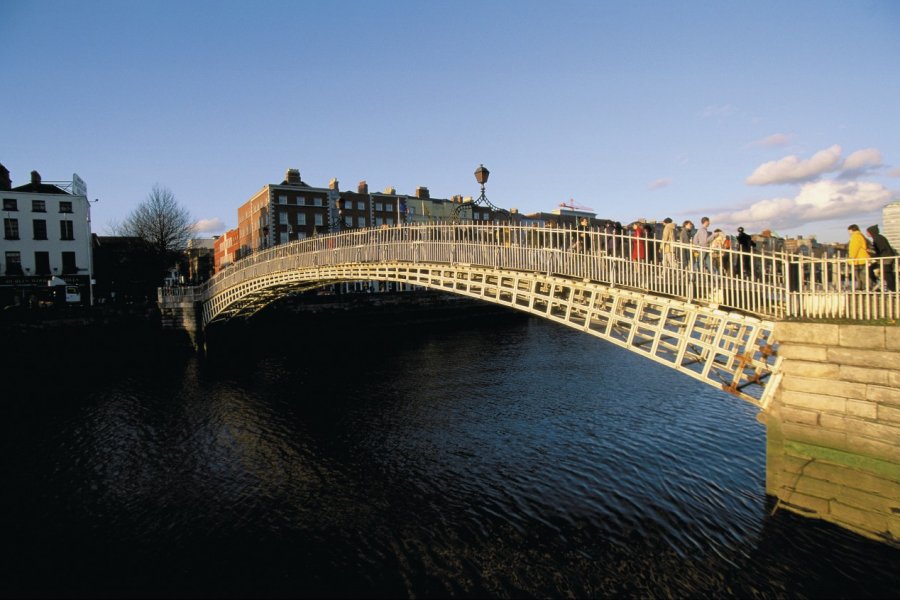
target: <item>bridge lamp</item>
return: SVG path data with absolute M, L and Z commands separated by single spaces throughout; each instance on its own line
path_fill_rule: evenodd
M 481 186 L 481 195 L 484 196 L 485 186 L 488 180 L 490 171 L 481 164 L 478 169 L 476 169 L 474 173 L 476 180 Z

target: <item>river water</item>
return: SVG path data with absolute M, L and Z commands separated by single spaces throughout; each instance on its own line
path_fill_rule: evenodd
M 36 357 L 8 356 L 2 411 L 4 596 L 179 597 L 692 597 L 785 598 L 810 597 L 896 597 L 900 590 L 900 551 L 774 508 L 764 494 L 765 432 L 751 405 L 590 336 L 536 318 L 464 315 L 451 320 L 428 322 L 389 318 L 348 321 L 343 315 L 317 317 L 317 322 L 261 320 L 236 332 L 235 341 L 203 360 L 142 333 L 65 339 Z

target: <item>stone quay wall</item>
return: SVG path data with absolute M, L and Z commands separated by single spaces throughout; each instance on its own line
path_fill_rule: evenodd
M 869 537 L 900 547 L 900 327 L 888 326 L 778 322 L 773 333 L 778 348 L 780 380 L 768 409 L 762 416 L 767 426 L 767 493 L 777 498 L 777 506 L 808 516 L 819 518 Z

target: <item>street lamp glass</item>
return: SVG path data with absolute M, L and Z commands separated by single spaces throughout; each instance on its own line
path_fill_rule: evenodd
M 479 184 L 484 185 L 488 180 L 490 172 L 482 165 L 474 172 L 476 180 Z

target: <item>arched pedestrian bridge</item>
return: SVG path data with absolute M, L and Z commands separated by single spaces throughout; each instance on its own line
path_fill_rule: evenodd
M 837 524 L 868 537 L 900 547 L 900 329 L 895 323 L 900 311 L 900 293 L 872 288 L 867 265 L 894 276 L 893 285 L 880 286 L 897 290 L 898 258 L 871 260 L 861 266 L 845 259 L 812 259 L 799 255 L 713 250 L 581 230 L 510 226 L 457 224 L 405 226 L 338 233 L 277 246 L 238 261 L 201 286 L 160 289 L 159 301 L 165 324 L 190 330 L 199 341 L 207 324 L 251 314 L 286 294 L 330 284 L 359 281 L 396 282 L 476 298 L 536 315 L 608 341 L 757 405 L 767 431 L 766 492 L 777 499 L 777 506 Z
M 593 335 L 727 391 L 764 408 L 777 375 L 777 351 L 772 335 L 775 321 L 791 317 L 875 319 L 896 317 L 900 310 L 897 294 L 871 290 L 846 260 L 812 260 L 799 255 L 743 253 L 735 250 L 716 251 L 589 230 L 474 224 L 433 224 L 357 230 L 306 239 L 257 252 L 220 272 L 202 286 L 160 289 L 160 306 L 165 314 L 182 310 L 181 325 L 201 333 L 210 322 L 252 314 L 286 294 L 337 283 L 360 281 L 396 282 L 476 298 L 539 316 Z

